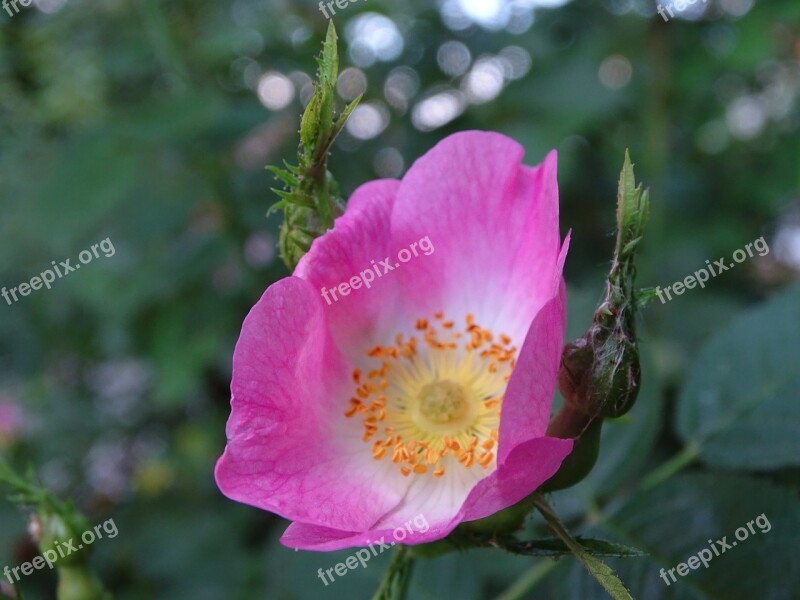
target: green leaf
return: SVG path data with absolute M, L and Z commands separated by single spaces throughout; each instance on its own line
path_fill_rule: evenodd
M 268 217 L 272 215 L 272 214 L 281 210 L 285 210 L 289 205 L 285 200 L 281 200 L 273 204 L 268 208 L 266 215 Z
M 587 570 L 614 600 L 634 600 L 627 589 L 611 568 L 588 552 L 582 545 L 575 540 L 547 503 L 541 496 L 537 496 L 535 504 L 553 531 L 558 535 Z
M 319 67 L 318 80 L 314 88 L 314 93 L 304 112 L 301 122 L 301 140 L 305 156 L 309 159 L 321 151 L 317 146 L 321 143 L 329 146 L 333 124 L 333 116 L 335 96 L 335 86 L 338 76 L 339 61 L 338 56 L 338 38 L 332 20 L 329 25 L 321 56 L 317 58 Z
M 273 173 L 276 177 L 290 188 L 299 186 L 299 180 L 290 172 L 279 167 L 275 166 L 269 166 L 265 169 Z
M 626 150 L 623 168 L 620 175 L 618 193 L 617 216 L 617 223 L 620 234 L 618 238 L 618 255 L 625 256 L 630 254 L 641 240 L 641 234 L 648 219 L 649 213 L 649 192 L 643 189 L 642 184 L 636 185 L 634 170 L 628 150 Z
M 314 208 L 314 200 L 309 196 L 301 192 L 288 192 L 284 190 L 280 190 L 275 188 L 270 189 L 283 200 L 284 203 L 309 208 Z M 269 209 L 272 213 L 274 206 Z
M 594 535 L 613 536 L 646 551 L 648 556 L 634 560 L 609 559 L 609 563 L 626 583 L 637 600 L 791 600 L 800 586 L 800 571 L 795 552 L 800 545 L 800 514 L 797 495 L 782 487 L 742 475 L 693 474 L 675 477 L 650 490 L 636 494 L 612 514 L 606 522 L 587 533 Z M 608 600 L 605 591 L 577 565 L 566 559 L 563 566 L 536 589 L 536 598 L 557 598 L 561 600 Z M 709 560 L 707 569 L 701 564 L 683 577 L 674 571 L 676 582 L 672 581 L 668 571 L 687 561 L 725 536 L 731 548 Z M 748 538 L 739 542 L 735 536 L 737 530 L 763 514 L 769 523 L 764 534 L 754 522 L 755 535 L 748 531 Z M 670 584 L 666 584 L 659 573 L 663 567 Z
M 687 381 L 679 397 L 677 415 L 677 429 L 684 441 L 699 446 L 701 460 L 707 464 L 730 468 L 753 469 L 772 469 L 800 465 L 800 352 L 800 287 L 796 287 L 758 308 L 712 338 L 694 361 Z
M 293 241 L 296 245 L 302 248 L 307 252 L 310 248 L 315 238 L 304 231 L 300 229 L 292 229 L 288 235 L 289 239 Z
M 315 84 L 314 94 L 306 107 L 301 120 L 301 127 L 300 131 L 301 139 L 301 143 L 307 155 L 313 154 L 319 134 L 320 114 L 320 91 L 319 84 Z
M 525 541 L 517 540 L 504 540 L 501 548 L 516 554 L 530 556 L 546 556 L 553 557 L 558 556 L 571 555 L 573 551 L 560 539 L 552 538 Z M 590 554 L 594 556 L 611 557 L 633 557 L 646 556 L 643 552 L 635 548 L 601 539 L 583 538 L 579 536 L 574 539 Z
M 339 65 L 338 50 L 338 38 L 333 21 L 330 20 L 326 35 L 326 39 L 324 43 L 322 56 L 318 59 L 320 82 L 324 90 L 332 92 L 337 81 Z
M 323 49 L 322 56 L 318 59 L 319 69 L 319 112 L 320 138 L 328 140 L 331 136 L 333 121 L 335 94 L 335 86 L 338 76 L 339 61 L 338 54 L 338 38 L 332 21 L 330 21 Z
M 349 104 L 346 107 L 337 120 L 334 126 L 333 135 L 332 133 L 334 139 L 343 128 L 352 113 L 362 100 L 364 94 L 361 94 Z

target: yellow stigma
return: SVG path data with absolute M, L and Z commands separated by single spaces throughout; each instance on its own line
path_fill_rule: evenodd
M 469 393 L 463 386 L 448 380 L 428 384 L 423 387 L 417 397 L 417 403 L 413 411 L 414 416 L 420 427 L 438 430 L 455 429 L 456 431 L 464 426 L 465 418 L 469 416 L 471 405 Z
M 477 325 L 472 315 L 466 315 L 464 331 L 457 331 L 454 322 L 446 320 L 443 313 L 436 313 L 432 319 L 420 318 L 414 326 L 420 337 L 397 334 L 394 345 L 374 347 L 366 353 L 369 358 L 380 362 L 380 366 L 364 374 L 357 368 L 352 375 L 356 389 L 345 414 L 348 418 L 363 415 L 364 441 L 372 444 L 372 455 L 377 460 L 392 459 L 404 476 L 431 474 L 436 477 L 444 476 L 445 469 L 460 465 L 468 469 L 476 465 L 487 471 L 494 468 L 502 398 L 516 361 L 517 349 L 508 335 L 497 336 Z

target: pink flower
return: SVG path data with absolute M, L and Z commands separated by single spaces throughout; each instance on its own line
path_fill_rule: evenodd
M 496 133 L 466 132 L 448 137 L 412 166 L 402 181 L 379 180 L 359 187 L 332 231 L 317 239 L 292 276 L 271 285 L 247 317 L 233 357 L 232 412 L 227 428 L 228 445 L 216 468 L 217 485 L 230 498 L 275 513 L 293 521 L 280 541 L 291 548 L 332 550 L 369 544 L 422 516 L 430 527 L 407 534 L 402 543 L 417 544 L 443 538 L 462 522 L 484 518 L 523 499 L 555 473 L 572 448 L 572 441 L 545 437 L 564 337 L 565 293 L 561 274 L 567 246 L 560 243 L 555 152 L 534 168 L 522 166 L 523 148 L 513 141 Z M 340 290 L 330 305 L 320 294 L 324 288 Z M 367 289 L 368 270 L 376 274 Z M 341 282 L 353 285 L 344 295 Z

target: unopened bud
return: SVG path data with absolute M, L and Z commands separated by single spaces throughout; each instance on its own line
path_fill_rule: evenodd
M 626 151 L 619 187 L 617 217 L 618 235 L 612 266 L 607 279 L 605 294 L 595 313 L 592 323 L 584 335 L 564 348 L 558 377 L 559 390 L 564 398 L 564 404 L 549 425 L 547 432 L 549 436 L 576 440 L 574 449 L 557 473 L 543 488 L 548 491 L 571 486 L 585 477 L 594 465 L 599 451 L 600 431 L 603 419 L 621 417 L 632 408 L 639 393 L 641 374 L 635 327 L 637 296 L 635 288 L 635 252 L 642 237 L 649 210 L 648 192 L 636 186 L 631 161 Z
M 346 106 L 338 117 L 334 117 L 335 87 L 338 75 L 339 62 L 336 30 L 330 22 L 322 53 L 318 60 L 319 70 L 313 93 L 301 120 L 301 143 L 296 167 L 285 163 L 285 167 L 267 167 L 283 185 L 283 189 L 273 189 L 281 201 L 272 206 L 268 214 L 275 210 L 283 210 L 284 218 L 280 233 L 279 246 L 281 258 L 290 270 L 294 270 L 301 259 L 309 250 L 313 241 L 333 227 L 335 219 L 343 213 L 344 203 L 339 187 L 331 173 L 327 170 L 328 156 L 331 146 L 360 100 L 361 95 Z
M 608 327 L 596 321 L 603 319 L 605 315 L 596 315 L 595 322 L 583 337 L 567 345 L 562 353 L 561 366 L 558 378 L 559 388 L 566 402 L 581 413 L 590 417 L 617 418 L 627 413 L 634 404 L 639 392 L 641 375 L 638 350 L 632 321 L 627 325 L 616 320 Z M 623 306 L 612 309 L 623 313 L 633 308 Z
M 615 418 L 622 416 L 631 409 L 638 395 L 641 374 L 635 328 L 637 298 L 634 285 L 636 272 L 634 262 L 636 249 L 642 238 L 649 212 L 649 193 L 636 184 L 632 165 L 627 151 L 619 184 L 617 218 L 618 235 L 612 267 L 607 280 L 605 295 L 594 316 L 593 323 L 582 338 L 571 343 L 564 349 L 559 376 L 559 388 L 567 403 L 574 409 L 590 417 Z

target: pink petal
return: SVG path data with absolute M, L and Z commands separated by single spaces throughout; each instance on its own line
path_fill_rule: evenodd
M 420 317 L 445 308 L 452 318 L 459 319 L 471 312 L 482 327 L 520 339 L 524 336 L 535 314 L 552 295 L 553 274 L 556 270 L 560 244 L 558 225 L 558 194 L 555 153 L 550 154 L 542 165 L 532 168 L 521 166 L 523 148 L 512 140 L 496 133 L 466 132 L 448 137 L 414 164 L 402 181 L 392 215 L 392 238 L 398 248 L 428 235 L 436 250 L 428 257 L 417 257 L 396 272 L 402 280 L 404 307 L 414 311 L 406 318 Z
M 552 283 L 552 296 L 537 314 L 529 330 L 504 395 L 499 435 L 498 458 L 502 462 L 515 447 L 534 438 L 544 436 L 549 422 L 563 345 L 566 323 L 566 289 L 560 278 L 560 270 L 568 245 L 567 240 L 560 260 L 556 279 Z
M 299 522 L 294 522 L 289 526 L 280 540 L 283 545 L 296 549 L 318 551 L 332 551 L 355 547 L 365 547 L 372 544 L 378 553 L 382 550 L 381 543 L 392 546 L 400 542 L 396 541 L 402 536 L 402 543 L 407 543 L 418 531 L 412 520 L 408 530 L 402 522 L 397 528 L 376 529 L 364 532 L 353 532 L 341 531 Z M 440 539 L 449 534 L 452 529 L 447 530 L 430 528 L 428 531 L 432 539 Z
M 365 530 L 400 501 L 408 484 L 397 471 L 373 459 L 366 444 L 360 440 L 360 425 L 343 417 L 352 388 L 349 368 L 328 332 L 323 301 L 307 281 L 292 277 L 278 282 L 269 288 L 247 317 L 234 356 L 232 391 L 232 413 L 227 427 L 228 445 L 216 468 L 217 484 L 229 498 L 273 512 L 290 519 L 322 524 L 346 530 Z
M 462 510 L 462 520 L 469 521 L 484 518 L 520 501 L 529 495 L 556 473 L 564 459 L 569 455 L 573 447 L 573 441 L 547 437 L 543 437 L 530 440 L 514 448 L 508 455 L 498 470 L 480 482 L 471 493 Z
M 381 260 L 395 252 L 390 239 L 390 217 L 399 181 L 383 180 L 369 183 L 357 189 L 349 200 L 346 213 L 336 220 L 334 229 L 315 241 L 296 269 L 295 276 L 308 280 L 318 291 L 319 297 L 323 286 L 327 291 L 330 304 L 326 303 L 326 315 L 334 338 L 342 351 L 352 360 L 362 357 L 381 329 L 386 329 L 394 336 L 395 307 L 402 299 L 397 289 L 401 282 L 390 274 L 386 277 L 376 275 L 374 269 Z M 330 290 L 362 273 L 367 278 L 374 278 L 368 288 L 363 285 L 344 296 L 337 292 L 335 301 Z
M 531 440 L 514 449 L 505 462 L 492 474 L 479 482 L 473 489 L 463 506 L 451 518 L 435 521 L 425 511 L 425 502 L 406 506 L 402 515 L 397 515 L 392 519 L 394 527 L 377 527 L 365 532 L 342 531 L 298 522 L 292 523 L 281 538 L 282 544 L 295 549 L 322 551 L 331 551 L 354 547 L 363 547 L 372 544 L 380 551 L 380 545 L 375 541 L 382 541 L 386 544 L 400 543 L 411 545 L 431 542 L 446 537 L 461 523 L 487 517 L 522 500 L 556 473 L 562 462 L 572 450 L 573 441 L 547 437 Z

